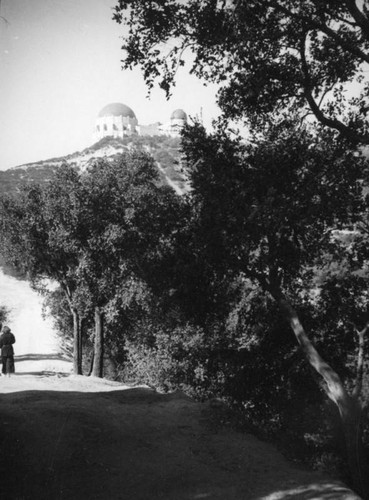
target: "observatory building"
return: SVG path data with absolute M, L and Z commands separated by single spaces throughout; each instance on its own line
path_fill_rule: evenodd
M 118 103 L 112 103 L 107 105 L 99 112 L 95 126 L 95 132 L 94 134 L 96 142 L 106 136 L 118 137 L 122 138 L 127 135 L 137 134 L 137 128 L 138 122 L 132 109 L 124 104 Z
M 170 119 L 171 127 L 172 131 L 171 129 L 172 134 L 179 135 L 179 134 L 182 129 L 187 123 L 187 116 L 185 112 L 181 109 L 176 109 L 172 114 Z
M 187 116 L 185 112 L 181 109 L 176 109 L 171 115 L 169 122 L 160 126 L 160 130 L 162 134 L 167 135 L 174 137 L 178 137 L 180 135 L 181 131 L 187 122 Z
M 178 137 L 182 129 L 187 124 L 187 114 L 181 109 L 177 109 L 172 113 L 168 122 L 163 124 L 158 122 L 148 125 L 139 125 L 134 112 L 129 106 L 119 103 L 110 103 L 100 111 L 96 120 L 94 132 L 94 137 L 95 143 L 105 137 L 110 137 L 121 138 L 135 134 L 152 136 L 159 135 L 166 135 L 174 137 Z

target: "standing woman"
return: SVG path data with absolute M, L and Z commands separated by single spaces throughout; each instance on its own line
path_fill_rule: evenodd
M 10 377 L 15 370 L 14 365 L 14 352 L 13 345 L 15 342 L 15 338 L 13 334 L 8 326 L 3 326 L 2 333 L 0 337 L 0 343 L 2 362 L 2 373 Z

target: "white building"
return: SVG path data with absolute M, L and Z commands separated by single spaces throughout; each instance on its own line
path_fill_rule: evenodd
M 171 115 L 169 122 L 161 126 L 160 129 L 161 133 L 167 135 L 174 137 L 178 137 L 180 134 L 183 128 L 187 123 L 187 116 L 185 112 L 181 109 L 176 109 Z
M 109 136 L 122 138 L 129 135 L 137 134 L 137 128 L 138 122 L 133 110 L 124 104 L 118 103 L 112 103 L 105 106 L 99 113 L 95 125 L 94 138 L 96 142 L 105 137 Z
M 118 103 L 112 103 L 107 105 L 100 111 L 96 120 L 94 132 L 94 143 L 105 137 L 109 137 L 121 138 L 135 134 L 144 135 L 166 135 L 174 137 L 178 137 L 187 122 L 187 114 L 181 109 L 177 109 L 171 114 L 170 121 L 164 124 L 158 122 L 148 125 L 139 125 L 135 114 L 131 108 L 124 104 Z

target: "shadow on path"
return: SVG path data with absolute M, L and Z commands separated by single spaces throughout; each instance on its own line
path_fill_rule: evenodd
M 63 377 L 68 377 L 70 374 L 67 372 L 52 371 L 48 370 L 45 370 L 41 371 L 36 371 L 22 372 L 18 372 L 13 375 L 13 377 L 31 376 L 40 377 L 56 377 L 54 376 Z
M 28 353 L 30 354 L 18 355 L 14 356 L 14 358 L 15 362 L 30 361 L 52 360 L 69 361 L 71 361 L 71 359 L 61 354 L 46 354 Z
M 0 394 L 0 474 L 5 480 L 0 481 L 0 498 L 23 500 L 198 500 L 288 500 L 297 499 L 354 500 L 354 496 L 338 482 L 325 478 L 318 474 L 296 468 L 285 460 L 274 448 L 250 435 L 238 433 L 226 428 L 213 429 L 208 417 L 209 407 L 195 402 L 180 393 L 164 395 L 147 388 L 120 389 L 107 392 L 95 386 L 95 392 L 82 392 L 82 385 L 94 382 L 77 378 L 67 383 L 75 383 L 76 390 L 35 390 Z M 63 378 L 61 384 L 68 382 Z

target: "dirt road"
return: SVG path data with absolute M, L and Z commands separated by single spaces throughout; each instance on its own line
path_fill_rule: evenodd
M 0 377 L 0 473 L 0 498 L 14 500 L 89 500 L 93 499 L 112 500 L 201 500 L 256 500 L 309 499 L 352 500 L 356 497 L 341 484 L 314 473 L 295 468 L 272 447 L 252 436 L 212 425 L 209 417 L 214 409 L 208 404 L 198 404 L 181 394 L 161 395 L 145 387 L 132 388 L 113 382 L 70 375 L 71 364 L 53 355 L 21 355 L 16 362 L 17 374 L 11 379 Z

